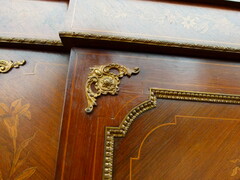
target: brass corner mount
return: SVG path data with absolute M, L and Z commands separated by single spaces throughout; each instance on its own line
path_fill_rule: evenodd
M 13 68 L 18 68 L 20 66 L 25 64 L 26 62 L 25 60 L 14 62 L 10 60 L 11 61 L 4 60 L 0 60 L 0 73 L 7 73 L 9 71 Z
M 122 65 L 114 63 L 109 63 L 111 64 L 92 67 L 90 69 L 90 73 L 89 73 L 85 88 L 88 105 L 86 109 L 85 110 L 86 113 L 91 113 L 95 104 L 95 106 L 97 105 L 96 100 L 97 97 L 103 94 L 104 95 L 109 94 L 114 95 L 118 94 L 119 90 L 120 79 L 118 78 L 121 78 L 126 75 L 129 77 L 133 74 L 138 74 L 140 70 L 139 69 L 138 67 L 132 68 L 128 68 Z M 119 74 L 116 74 L 112 72 L 109 71 L 114 69 L 117 70 Z M 93 86 L 95 89 L 94 91 L 92 88 Z

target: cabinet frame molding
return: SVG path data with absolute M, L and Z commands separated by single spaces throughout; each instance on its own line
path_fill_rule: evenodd
M 120 138 L 125 137 L 131 125 L 137 117 L 147 111 L 152 109 L 156 107 L 157 103 L 157 99 L 161 99 L 180 100 L 187 101 L 204 102 L 213 103 L 236 104 L 240 104 L 240 95 L 228 94 L 214 93 L 206 92 L 190 91 L 176 90 L 168 89 L 154 88 L 150 88 L 150 92 L 149 99 L 141 103 L 133 108 L 125 117 L 119 126 L 120 127 L 106 127 L 105 130 L 104 156 L 103 173 L 102 180 L 112 180 L 113 163 L 114 147 L 114 138 Z

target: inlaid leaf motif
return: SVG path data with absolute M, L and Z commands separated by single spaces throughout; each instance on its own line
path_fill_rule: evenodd
M 29 153 L 29 151 L 26 156 L 22 159 L 18 161 L 16 166 L 13 168 L 13 172 L 14 172 L 25 163 L 28 157 Z M 12 175 L 12 172 L 11 173 Z
M 29 116 L 25 114 L 29 112 L 28 110 L 30 106 L 31 105 L 27 104 L 19 108 L 17 112 L 19 116 L 22 115 L 27 117 Z
M 9 113 L 9 109 L 8 106 L 2 103 L 0 103 L 0 116 L 6 114 L 8 111 Z
M 18 168 L 17 165 L 19 163 L 19 159 L 22 151 L 23 151 L 23 149 L 27 147 L 29 143 L 33 140 L 36 134 L 36 132 L 33 136 L 23 141 L 20 145 L 15 154 L 13 159 L 12 166 L 10 173 L 11 176 L 16 170 Z
M 18 112 L 18 111 L 21 107 L 21 99 L 19 99 L 11 103 L 11 109 L 13 112 L 14 113 Z
M 36 132 L 33 136 L 25 140 L 21 143 L 19 148 L 18 149 L 16 153 L 16 163 L 18 161 L 21 153 L 23 149 L 27 147 L 28 145 L 32 140 L 33 138 L 34 140 L 34 138 L 36 134 Z M 16 164 L 17 163 L 13 164 L 16 165 Z
M 30 104 L 28 104 L 22 105 L 22 99 L 18 99 L 11 103 L 10 107 L 2 103 L 0 103 L 0 120 L 3 120 L 4 123 L 3 123 L 7 130 L 10 138 L 11 138 L 13 146 L 13 158 L 11 164 L 11 169 L 9 170 L 9 174 L 6 178 L 8 179 L 23 180 L 27 179 L 32 176 L 35 172 L 36 171 L 36 167 L 31 167 L 25 170 L 21 173 L 19 175 L 17 178 L 14 178 L 16 173 L 16 170 L 24 164 L 29 154 L 29 152 L 27 152 L 27 154 L 24 158 L 20 159 L 22 151 L 24 150 L 35 137 L 36 133 L 31 137 L 25 140 L 19 145 L 17 144 L 18 130 L 19 120 L 20 122 L 21 117 L 25 117 L 29 119 L 31 119 L 31 113 L 29 110 Z M 0 180 L 4 180 L 3 177 L 1 170 L 0 173 Z
M 29 178 L 35 173 L 36 169 L 36 167 L 33 167 L 29 168 L 23 171 L 23 173 L 16 178 L 14 179 L 17 180 L 25 180 Z
M 27 111 L 23 114 L 26 118 L 31 119 L 31 115 L 30 111 Z
M 235 163 L 240 162 L 240 159 L 234 159 L 236 160 L 232 160 L 229 162 Z
M 11 116 L 9 117 L 4 118 L 4 123 L 8 131 L 10 137 L 14 139 L 17 138 L 17 131 L 18 123 L 18 119 L 16 116 L 15 118 Z
M 232 172 L 231 176 L 233 176 L 237 175 L 238 171 L 240 171 L 240 168 L 239 167 L 235 167 Z

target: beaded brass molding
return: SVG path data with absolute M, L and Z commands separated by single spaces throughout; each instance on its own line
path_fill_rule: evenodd
M 9 37 L 11 38 L 5 37 L 0 37 L 0 43 L 6 43 L 23 44 L 30 44 L 39 45 L 56 46 L 63 46 L 62 42 L 60 40 L 56 40 L 42 39 L 25 38 L 15 38 Z
M 167 41 L 159 40 L 155 40 L 140 38 L 133 38 L 120 36 L 110 35 L 102 35 L 89 33 L 73 32 L 61 32 L 59 33 L 60 37 L 73 38 L 85 39 L 94 40 L 110 41 L 121 42 L 136 44 L 149 45 L 157 46 L 170 47 L 182 48 L 191 49 L 196 49 L 212 51 L 227 52 L 236 53 L 240 53 L 240 48 L 227 47 L 221 46 L 215 46 L 207 45 L 192 43 L 182 43 Z
M 133 68 L 133 69 L 125 67 L 125 66 L 114 63 L 111 63 L 111 64 L 92 67 L 91 66 L 90 71 L 86 84 L 86 95 L 88 103 L 88 105 L 86 109 L 85 110 L 86 114 L 92 112 L 94 104 L 95 105 L 97 105 L 96 100 L 97 97 L 103 94 L 104 95 L 109 94 L 114 95 L 118 94 L 119 90 L 118 84 L 119 86 L 120 82 L 119 78 L 121 78 L 126 75 L 129 77 L 133 74 L 135 74 L 139 73 L 139 68 L 137 67 Z M 113 69 L 114 69 L 118 70 L 118 74 L 116 74 L 109 71 Z M 92 89 L 92 85 L 94 85 L 96 91 L 94 92 Z
M 206 102 L 215 103 L 236 104 L 240 104 L 240 95 L 224 94 L 213 93 L 203 92 L 188 91 L 174 90 L 166 89 L 150 88 L 150 95 L 149 100 L 145 101 L 132 109 L 125 117 L 121 123 L 119 127 L 105 127 L 105 143 L 103 173 L 103 178 L 101 179 L 108 180 L 112 180 L 113 161 L 114 149 L 114 138 L 118 138 L 125 137 L 131 125 L 138 116 L 143 113 L 147 111 L 156 107 L 157 99 L 161 99 L 182 100 L 189 101 Z
M 13 68 L 17 68 L 25 64 L 27 62 L 24 60 L 15 62 L 11 61 L 4 60 L 0 60 L 0 73 L 7 73 L 9 71 Z

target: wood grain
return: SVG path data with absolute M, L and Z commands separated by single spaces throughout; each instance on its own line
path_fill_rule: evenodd
M 59 53 L 1 48 L 0 51 L 1 59 L 12 60 L 20 60 L 24 59 L 28 62 L 19 69 L 13 69 L 7 73 L 0 75 L 1 84 L 0 91 L 0 140 L 0 180 L 11 179 L 18 179 L 16 180 L 31 179 L 37 180 L 48 179 L 50 180 L 55 178 L 55 171 L 59 140 L 59 134 L 61 123 L 61 118 L 68 62 L 68 55 L 63 53 Z
M 230 105 L 202 103 L 178 101 L 166 100 L 159 100 L 157 108 L 146 113 L 141 116 L 135 121 L 128 134 L 125 138 L 116 139 L 114 169 L 114 179 L 175 179 L 176 177 L 180 179 L 235 179 L 239 178 L 239 174 L 232 175 L 233 170 L 237 164 L 231 163 L 232 159 L 236 160 L 239 155 L 238 147 L 239 143 L 236 132 L 239 127 L 239 105 Z
M 67 11 L 67 2 L 60 2 L 38 1 L 18 1 L 1 1 L 0 16 L 1 20 L 0 25 L 0 37 L 11 38 L 23 38 L 38 39 L 59 40 L 58 32 L 63 26 L 64 18 Z
M 190 58 L 175 56 L 158 55 L 150 54 L 109 51 L 74 48 L 71 52 L 65 105 L 63 119 L 58 165 L 56 179 L 101 179 L 102 177 L 104 142 L 104 132 L 106 126 L 118 126 L 125 116 L 130 110 L 141 102 L 148 99 L 149 88 L 152 87 L 170 89 L 174 89 L 236 94 L 240 93 L 239 81 L 238 77 L 240 77 L 239 70 L 240 67 L 238 62 L 229 60 Z M 92 114 L 86 114 L 84 110 L 87 106 L 84 87 L 87 79 L 90 67 L 107 64 L 109 63 L 117 63 L 129 67 L 134 67 L 138 66 L 141 69 L 139 74 L 130 78 L 121 78 L 120 93 L 116 96 L 105 95 L 98 98 L 98 103 Z M 178 114 L 173 111 L 180 109 L 167 104 L 163 106 L 159 103 L 161 108 L 166 109 L 166 111 L 172 115 L 195 115 L 201 117 L 211 117 L 237 119 L 239 118 L 238 106 L 218 105 L 217 106 L 206 103 L 187 104 L 182 102 L 177 105 L 187 107 Z M 129 165 L 130 159 L 128 158 L 124 167 L 118 163 L 114 168 L 121 168 L 129 174 Z M 146 126 L 160 125 L 152 120 L 148 119 L 146 113 L 143 117 Z M 135 127 L 131 129 L 138 129 L 140 134 L 144 135 L 143 129 L 144 125 L 139 125 L 139 129 Z M 121 147 L 119 151 L 126 149 L 128 145 Z M 160 113 L 157 110 L 155 116 Z M 120 157 L 125 158 L 127 154 Z M 165 111 L 161 116 L 166 115 Z M 131 144 L 131 140 L 126 142 Z M 135 133 L 132 137 L 137 135 Z M 233 163 L 229 163 L 233 166 Z
M 129 1 L 105 0 L 96 3 L 95 0 L 74 0 L 70 2 L 65 29 L 62 31 L 69 32 L 91 34 L 98 36 L 102 36 L 119 37 L 120 41 L 124 41 L 127 38 L 146 40 L 150 41 L 152 40 L 167 44 L 175 43 L 190 44 L 202 46 L 209 46 L 227 48 L 239 49 L 239 39 L 238 41 L 240 25 L 238 20 L 239 18 L 239 10 L 233 9 L 207 6 L 205 5 L 197 5 L 182 3 L 173 3 L 158 1 Z M 94 39 L 86 39 L 80 46 L 92 46 Z M 98 47 L 111 48 L 106 43 L 98 45 Z M 79 39 L 79 41 L 83 41 L 83 39 Z M 111 39 L 107 41 L 111 43 Z M 75 40 L 69 39 L 67 39 L 73 41 Z M 64 34 L 62 36 L 64 39 Z

